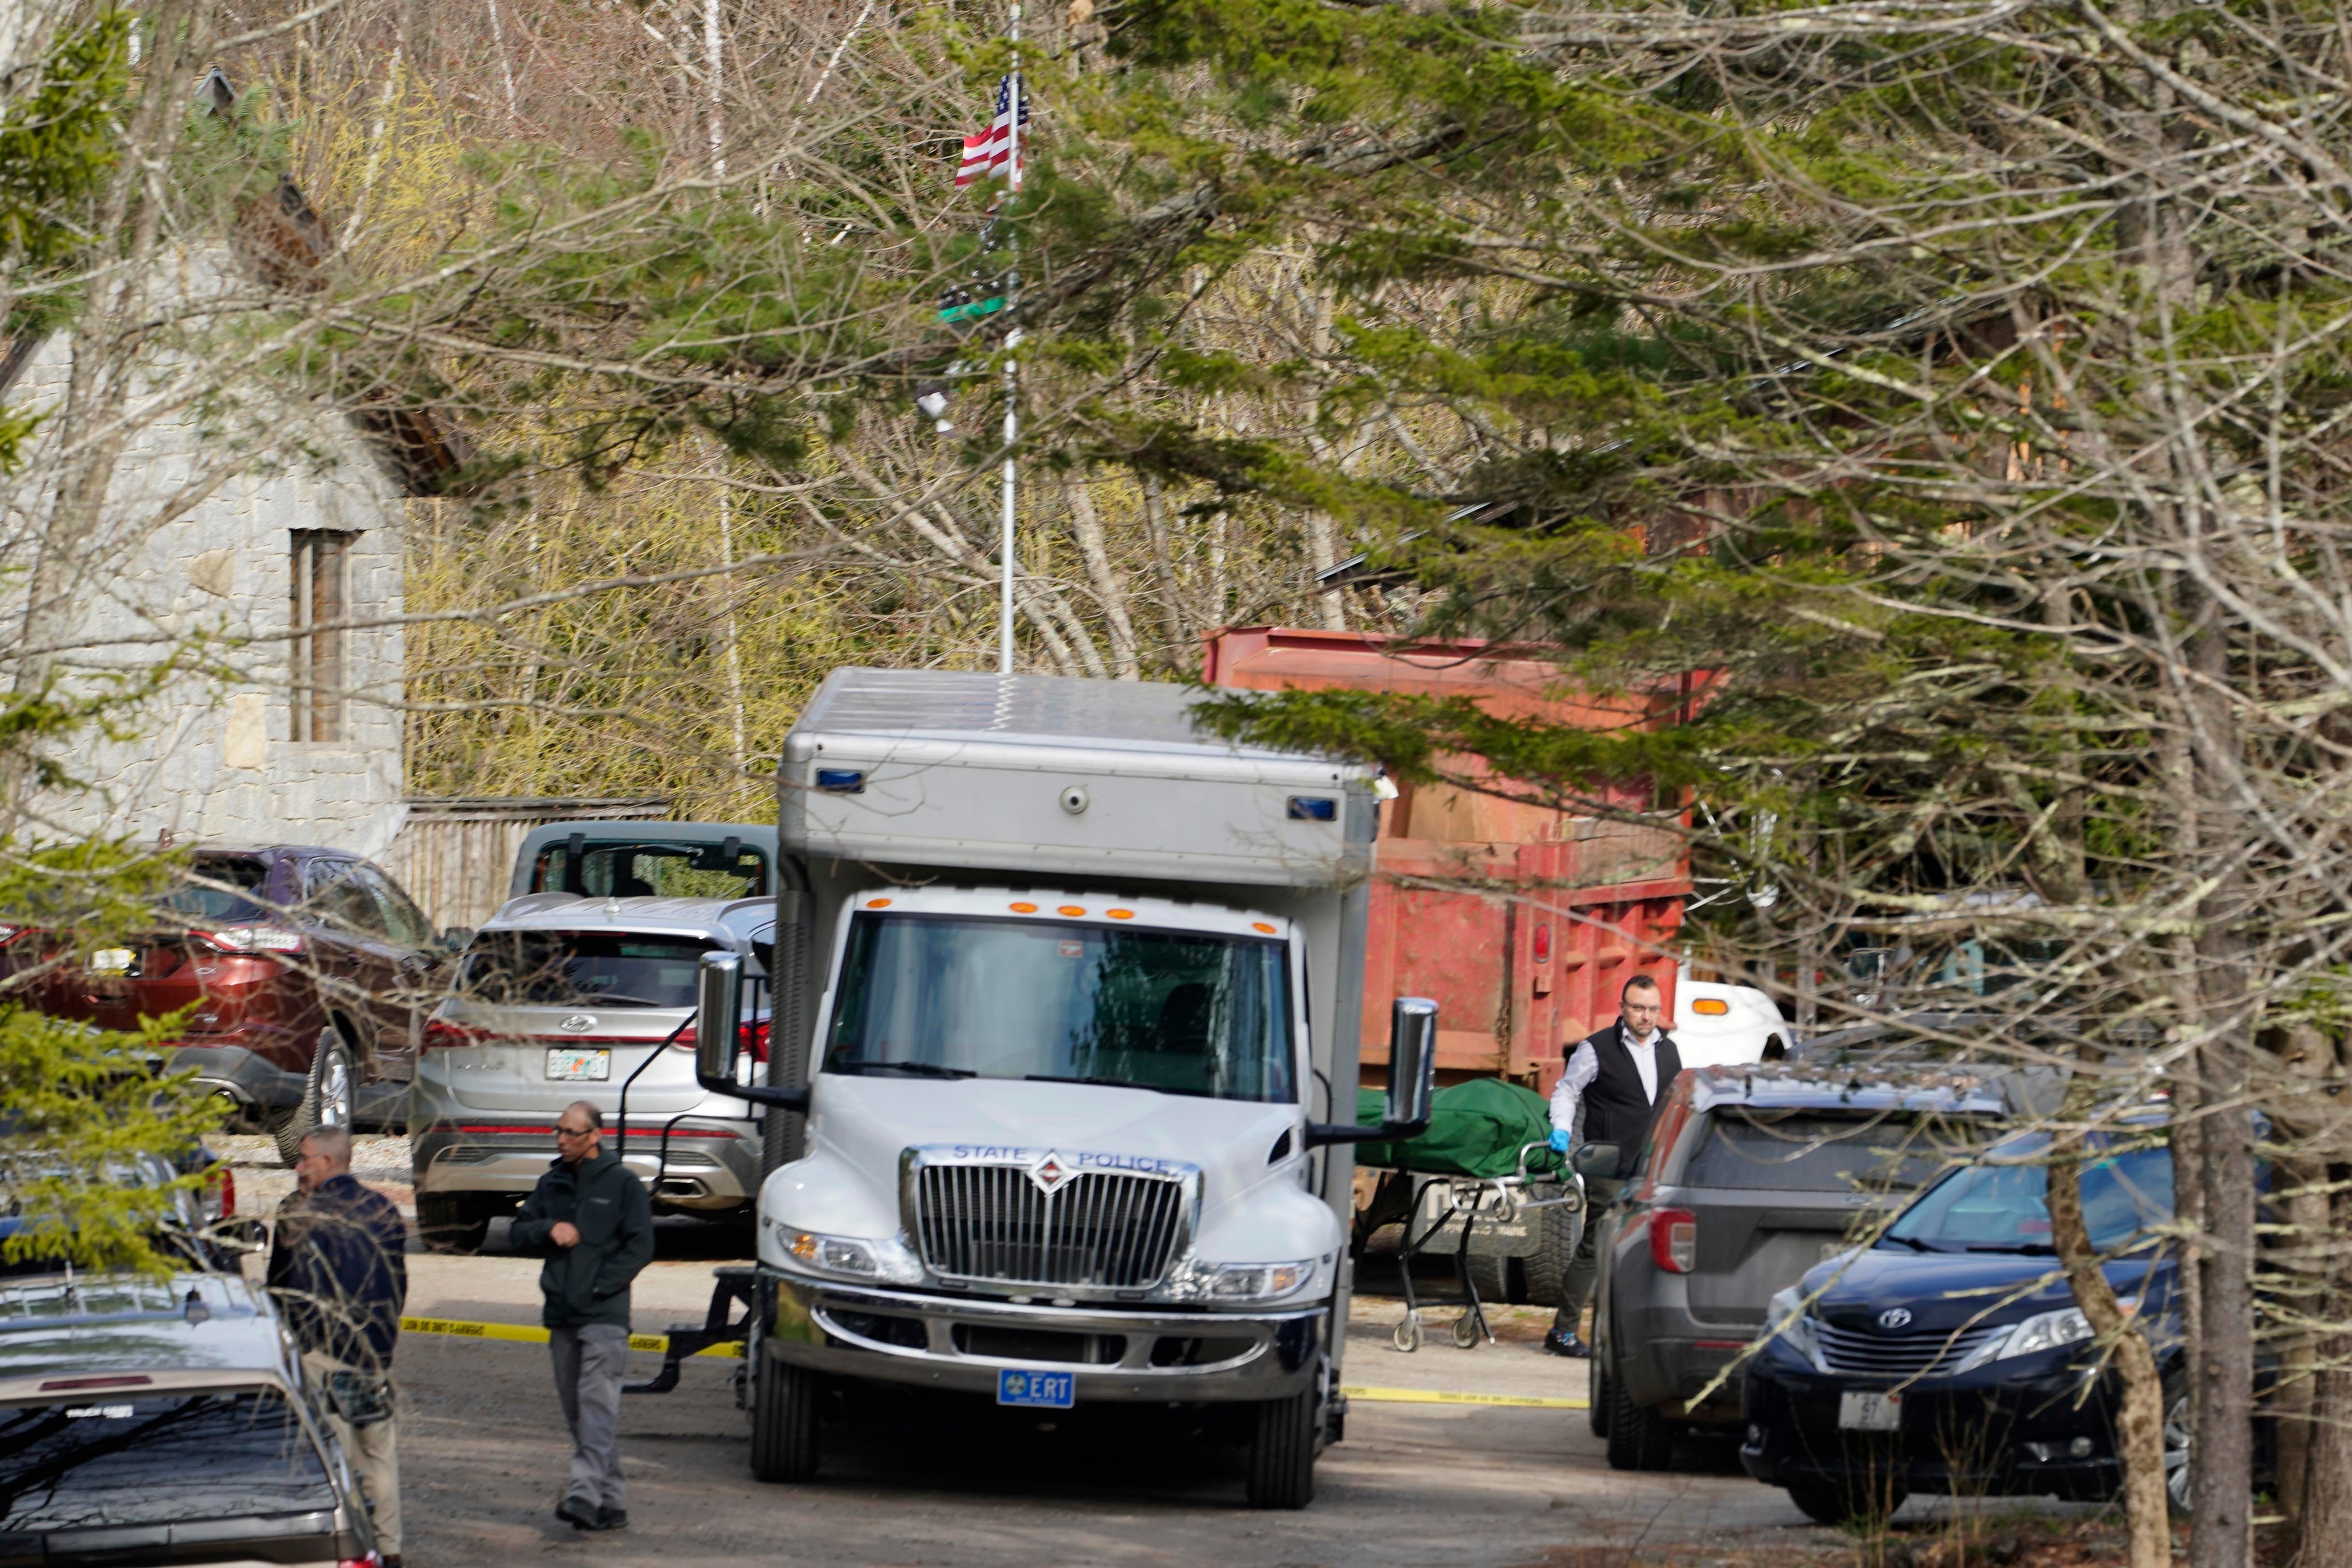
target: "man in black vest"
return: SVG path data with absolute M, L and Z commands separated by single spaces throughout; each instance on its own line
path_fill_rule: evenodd
M 1660 1103 L 1681 1069 L 1677 1047 L 1661 1027 L 1664 998 L 1654 978 L 1637 973 L 1622 988 L 1620 1019 L 1579 1043 L 1569 1054 L 1567 1070 L 1553 1092 L 1550 1109 L 1553 1146 L 1564 1152 L 1577 1142 L 1577 1118 L 1580 1105 L 1584 1118 L 1580 1142 L 1617 1144 L 1623 1152 L 1619 1173 L 1629 1174 Z M 1550 1353 L 1584 1359 L 1591 1352 L 1576 1332 L 1595 1279 L 1596 1218 L 1615 1198 L 1622 1180 L 1588 1176 L 1584 1222 L 1575 1253 L 1564 1275 L 1555 1321 L 1543 1343 Z

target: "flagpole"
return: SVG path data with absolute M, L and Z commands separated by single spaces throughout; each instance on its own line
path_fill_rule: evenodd
M 1017 347 L 1021 334 L 1016 324 L 1006 337 L 1004 443 L 1002 479 L 1003 504 L 1001 548 L 1002 576 L 1000 605 L 1000 674 L 1009 675 L 1013 672 L 1016 468 L 1013 452 L 1017 430 L 1017 361 L 1011 352 Z M 1009 40 L 1012 46 L 1008 116 L 1009 176 L 1008 205 L 1018 198 L 1022 179 L 1020 131 L 1024 101 L 1019 55 L 1021 5 L 1015 0 L 1011 8 Z M 1017 231 L 1008 230 L 1012 268 L 1007 276 L 1004 300 L 1008 316 L 1016 311 L 1018 299 Z

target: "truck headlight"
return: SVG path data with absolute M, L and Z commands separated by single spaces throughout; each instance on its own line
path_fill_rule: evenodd
M 814 1270 L 862 1278 L 878 1278 L 879 1270 L 871 1247 L 863 1241 L 802 1231 L 786 1231 L 782 1238 L 785 1250 L 795 1261 Z
M 845 1279 L 897 1284 L 919 1283 L 922 1278 L 921 1265 L 899 1240 L 852 1237 L 805 1230 L 785 1223 L 772 1223 L 762 1219 L 762 1227 L 771 1230 L 782 1260 L 788 1268 Z
M 1268 1301 L 1286 1297 L 1305 1287 L 1314 1276 L 1317 1262 L 1312 1258 L 1294 1263 L 1274 1264 L 1227 1264 L 1215 1267 L 1211 1275 L 1208 1294 L 1211 1300 L 1225 1300 Z

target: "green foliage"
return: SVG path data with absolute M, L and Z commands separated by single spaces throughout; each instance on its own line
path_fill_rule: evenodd
M 200 1171 L 158 1184 L 131 1174 L 152 1160 L 174 1168 L 221 1121 L 221 1108 L 188 1074 L 161 1075 L 154 1065 L 167 1056 L 180 1017 L 150 1020 L 138 1035 L 110 1033 L 38 1013 L 19 1004 L 0 1002 L 0 1082 L 8 1086 L 6 1110 L 0 1113 L 0 1198 L 26 1222 L 0 1248 L 8 1262 L 47 1261 L 89 1270 L 168 1271 L 173 1261 L 153 1246 L 156 1226 L 173 1214 L 174 1194 L 192 1190 L 205 1179 Z

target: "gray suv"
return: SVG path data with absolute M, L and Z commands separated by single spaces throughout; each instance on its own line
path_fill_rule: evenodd
M 1669 1090 L 1617 1203 L 1599 1215 L 1591 1424 L 1614 1469 L 1664 1469 L 1675 1435 L 1685 1429 L 1737 1429 L 1742 1418 L 1742 1384 L 1735 1364 L 1765 1324 L 1770 1299 L 1818 1264 L 1864 1239 L 1919 1186 L 1994 1135 L 2007 1102 L 1990 1077 L 1957 1069 L 1823 1070 L 1801 1064 L 1769 1063 L 1685 1070 Z M 1620 1167 L 1611 1146 L 1589 1146 L 1576 1157 L 1580 1170 Z
M 706 1090 L 697 1080 L 692 1031 L 699 963 L 705 952 L 737 952 L 752 976 L 763 975 L 772 943 L 775 899 L 583 898 L 548 891 L 512 900 L 476 932 L 458 963 L 454 991 L 426 1023 L 410 1104 L 409 1127 L 419 1233 L 437 1251 L 478 1250 L 494 1216 L 516 1207 L 553 1160 L 553 1126 L 564 1105 L 584 1099 L 604 1111 L 607 1145 L 648 1185 L 656 1208 L 713 1214 L 747 1209 L 758 1194 L 761 1127 L 748 1102 Z M 765 1072 L 769 1026 L 763 1006 L 747 1005 L 739 1073 Z

